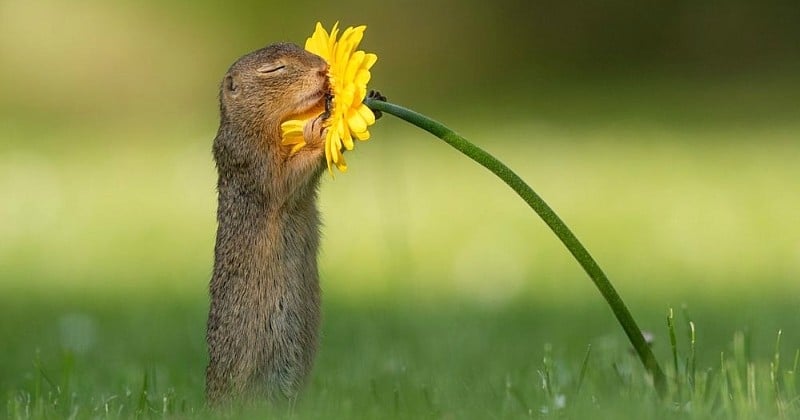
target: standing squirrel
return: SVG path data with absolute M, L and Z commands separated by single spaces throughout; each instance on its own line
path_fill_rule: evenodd
M 206 374 L 206 394 L 211 405 L 232 397 L 293 398 L 307 378 L 317 349 L 320 320 L 320 290 L 317 263 L 320 222 L 316 203 L 319 178 L 325 167 L 323 119 L 327 116 L 326 102 L 329 98 L 328 65 L 323 59 L 292 44 L 283 43 L 271 45 L 241 57 L 229 69 L 222 82 L 219 93 L 221 122 L 212 148 L 218 174 L 218 222 L 213 273 L 210 285 L 210 308 L 207 327 L 209 362 Z M 294 154 L 290 154 L 290 147 L 281 145 L 281 123 L 286 119 L 319 115 L 305 126 L 304 135 L 307 145 Z

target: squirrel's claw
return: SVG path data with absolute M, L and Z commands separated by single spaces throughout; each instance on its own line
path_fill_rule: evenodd
M 304 127 L 304 131 L 303 135 L 306 140 L 307 144 L 316 145 L 324 142 L 326 127 L 324 127 L 324 121 L 326 118 L 324 114 L 323 114 L 309 121 L 308 121 Z

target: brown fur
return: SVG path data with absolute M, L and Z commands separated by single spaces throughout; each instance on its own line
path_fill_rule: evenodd
M 210 285 L 211 302 L 207 328 L 209 360 L 206 382 L 207 399 L 213 404 L 234 397 L 294 397 L 309 375 L 317 347 L 320 318 L 320 293 L 317 265 L 319 237 L 319 219 L 316 203 L 318 181 L 325 166 L 320 117 L 309 124 L 305 131 L 307 146 L 291 157 L 288 147 L 280 145 L 280 123 L 289 117 L 315 110 L 323 111 L 327 89 L 326 64 L 322 59 L 292 44 L 274 44 L 241 57 L 229 69 L 220 88 L 220 125 L 213 148 L 218 174 L 218 224 L 213 274 Z

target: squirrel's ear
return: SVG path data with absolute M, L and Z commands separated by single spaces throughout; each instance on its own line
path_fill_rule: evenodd
M 230 95 L 235 95 L 238 87 L 236 83 L 232 74 L 227 74 L 223 81 L 223 87 L 225 94 Z

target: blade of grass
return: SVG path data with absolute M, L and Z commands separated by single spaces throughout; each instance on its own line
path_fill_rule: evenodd
M 71 398 L 70 393 L 70 385 L 74 364 L 74 354 L 68 350 L 64 352 L 63 364 L 60 399 L 61 401 L 61 407 L 62 413 L 66 418 L 69 414 Z
M 797 372 L 800 361 L 800 349 L 797 349 L 795 356 L 792 370 L 793 372 Z
M 682 393 L 680 379 L 680 375 L 678 359 L 677 344 L 674 319 L 674 312 L 672 308 L 669 308 L 667 318 L 667 322 L 674 368 L 674 379 L 676 392 L 679 402 L 682 401 Z
M 139 418 L 147 414 L 148 410 L 148 406 L 149 380 L 149 374 L 147 370 L 145 370 L 143 378 L 143 383 L 141 391 L 139 394 L 136 417 Z
M 735 413 L 731 402 L 732 400 L 732 382 L 730 373 L 727 367 L 724 352 L 720 352 L 720 373 L 721 377 L 720 382 L 720 396 L 723 410 L 727 418 L 732 418 Z
M 689 321 L 690 341 L 690 351 L 688 360 L 687 365 L 687 377 L 691 391 L 694 392 L 696 384 L 696 336 L 695 325 L 693 321 Z
M 770 378 L 776 397 L 780 396 L 780 379 L 779 375 L 780 363 L 780 345 L 782 330 L 778 330 L 773 358 L 773 360 L 770 364 Z
M 575 395 L 576 397 L 580 395 L 580 391 L 584 382 L 585 377 L 588 369 L 588 365 L 592 349 L 591 343 L 589 344 L 584 358 L 581 367 L 579 374 L 575 391 Z

